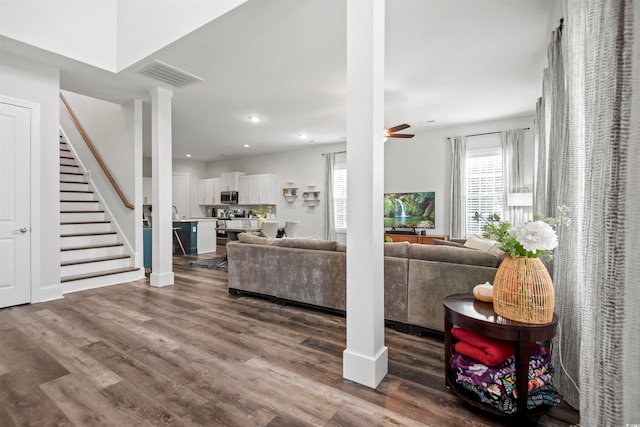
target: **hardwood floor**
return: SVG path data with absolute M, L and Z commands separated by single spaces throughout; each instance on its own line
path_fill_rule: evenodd
M 342 378 L 342 352 L 345 347 L 345 318 L 294 306 L 281 306 L 259 298 L 228 295 L 226 272 L 185 266 L 186 257 L 174 257 L 175 286 L 150 288 L 148 278 L 131 283 L 70 294 L 61 300 L 0 310 L 0 426 L 287 426 L 371 426 L 404 425 L 451 426 L 496 426 L 497 422 L 468 408 L 444 386 L 443 342 L 386 329 L 386 343 L 389 349 L 389 373 L 375 391 Z M 540 419 L 539 426 L 567 426 L 578 423 L 578 413 L 563 404 Z

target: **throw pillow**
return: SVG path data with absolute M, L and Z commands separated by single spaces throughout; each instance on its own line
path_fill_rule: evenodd
M 444 246 L 461 247 L 465 247 L 464 244 L 455 242 L 442 240 L 438 239 L 434 239 L 433 242 L 434 245 Z
M 245 243 L 254 244 L 264 245 L 268 244 L 270 239 L 265 237 L 258 236 L 247 233 L 239 233 L 238 235 L 238 239 L 241 243 Z
M 497 241 L 486 239 L 476 235 L 471 235 L 467 240 L 464 245 L 465 247 L 470 248 L 482 250 L 489 251 L 493 248 L 500 245 Z

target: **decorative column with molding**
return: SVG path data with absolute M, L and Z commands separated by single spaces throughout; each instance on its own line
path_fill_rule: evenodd
M 384 343 L 384 267 L 383 245 L 384 141 L 383 137 L 384 121 L 384 56 L 385 34 L 385 0 L 369 0 L 365 1 L 347 1 L 347 156 L 348 178 L 347 285 L 346 301 L 347 337 L 347 347 L 343 353 L 343 377 L 372 388 L 376 388 L 388 371 L 388 350 Z
M 150 282 L 151 286 L 158 287 L 173 285 L 174 281 L 174 274 L 172 270 L 172 262 L 173 244 L 172 229 L 173 225 L 172 218 L 172 109 L 171 100 L 174 92 L 160 87 L 156 87 L 150 91 L 152 104 L 152 188 L 152 268 Z

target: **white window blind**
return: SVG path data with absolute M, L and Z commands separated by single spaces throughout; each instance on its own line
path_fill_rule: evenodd
M 467 150 L 466 166 L 467 214 L 467 234 L 481 234 L 483 224 L 473 220 L 474 214 L 478 211 L 483 217 L 496 213 L 502 216 L 503 210 L 503 188 L 502 157 L 501 148 L 484 148 L 475 150 Z
M 333 192 L 334 200 L 334 206 L 335 226 L 336 232 L 346 232 L 347 226 L 347 173 L 346 164 L 336 164 L 334 168 Z

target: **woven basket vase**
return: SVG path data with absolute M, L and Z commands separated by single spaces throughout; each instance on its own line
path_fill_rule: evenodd
M 522 257 L 512 258 L 507 255 L 497 270 L 494 281 L 493 304 L 495 314 L 507 319 L 530 324 L 546 324 L 552 321 L 554 309 L 554 292 L 552 280 L 545 266 L 539 258 L 532 258 Z

